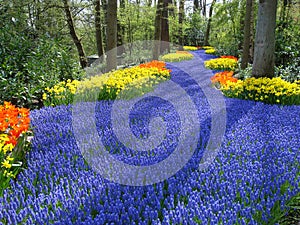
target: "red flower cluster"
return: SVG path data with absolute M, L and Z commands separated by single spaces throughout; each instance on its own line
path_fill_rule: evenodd
M 226 58 L 235 59 L 237 62 L 238 60 L 239 59 L 233 56 L 227 55 L 229 56 L 225 55 L 227 56 L 224 55 L 219 57 L 222 58 Z
M 191 53 L 187 51 L 182 50 L 178 51 L 180 50 L 176 51 L 177 54 L 187 54 L 191 55 Z
M 170 69 L 169 71 L 166 67 L 166 63 L 162 61 L 154 60 L 152 61 L 147 63 L 141 64 L 138 66 L 141 68 L 158 68 L 160 70 L 168 70 L 170 73 L 171 71 Z
M 223 71 L 225 72 L 220 72 L 215 74 L 214 76 L 210 78 L 212 83 L 216 83 L 218 82 L 222 85 L 227 85 L 225 84 L 229 81 L 233 82 L 237 82 L 238 79 L 234 78 L 233 75 L 233 71 Z
M 9 102 L 4 102 L 4 104 L 0 106 L 0 133 L 4 133 L 8 134 L 9 138 L 9 140 L 6 144 L 12 143 L 15 146 L 19 137 L 20 136 L 22 132 L 24 132 L 28 131 L 30 125 L 29 110 L 30 109 L 22 108 L 18 108 L 13 105 Z

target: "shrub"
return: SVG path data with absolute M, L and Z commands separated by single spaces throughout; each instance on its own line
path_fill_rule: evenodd
M 46 37 L 39 37 L 39 39 L 33 39 L 27 34 L 14 32 L 5 26 L 0 31 L 0 104 L 3 104 L 3 101 L 9 101 L 13 104 L 20 107 L 33 108 L 42 107 L 42 97 L 43 91 L 46 87 L 50 87 L 61 81 L 69 79 L 79 79 L 81 76 L 81 71 L 79 68 L 78 62 L 74 60 L 68 49 L 64 47 L 56 40 L 52 40 Z
M 229 97 L 259 101 L 271 104 L 294 105 L 300 105 L 300 81 L 292 83 L 285 81 L 280 78 L 248 78 L 243 81 L 239 80 L 236 83 L 232 82 L 228 82 L 220 88 L 225 96 Z
M 293 62 L 289 63 L 286 67 L 280 66 L 282 67 L 277 68 L 277 76 L 278 76 L 287 81 L 292 82 L 299 80 L 300 80 L 300 57 L 294 57 L 293 60 Z

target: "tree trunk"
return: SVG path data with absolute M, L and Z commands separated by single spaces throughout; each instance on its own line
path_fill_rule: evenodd
M 147 2 L 147 6 L 150 7 L 152 6 L 152 0 L 148 0 Z
M 125 27 L 121 24 L 119 20 L 118 19 L 117 26 L 117 47 L 118 47 L 117 51 L 117 55 L 123 55 L 121 54 L 125 53 L 124 41 L 125 35 Z M 125 6 L 125 0 L 120 0 L 120 10 L 122 14 L 124 14 Z
M 82 46 L 81 42 L 76 33 L 72 16 L 71 14 L 69 5 L 68 0 L 63 0 L 64 4 L 64 9 L 66 16 L 69 29 L 69 31 L 75 45 L 76 45 L 78 53 L 81 66 L 83 68 L 87 67 L 87 61 L 83 46 Z
M 251 32 L 250 34 L 251 28 L 251 18 L 252 6 L 253 0 L 247 0 L 246 5 L 246 11 L 244 23 L 244 32 L 243 51 L 241 64 L 241 68 L 244 69 L 247 67 L 249 60 L 249 52 L 250 46 Z
M 104 26 L 102 26 L 102 28 L 103 40 L 105 44 L 104 49 L 104 51 L 107 51 L 107 45 L 106 47 L 107 41 L 107 0 L 101 0 L 101 4 L 103 12 L 104 17 L 104 21 L 103 22 Z
M 107 14 L 107 71 L 109 71 L 113 70 L 117 68 L 117 0 L 110 0 L 108 1 Z
M 94 1 L 95 9 L 95 31 L 96 39 L 97 49 L 98 57 L 99 55 L 100 59 L 103 59 L 103 56 L 102 58 L 104 52 L 103 45 L 102 34 L 101 17 L 101 11 L 100 0 L 96 0 Z
M 202 0 L 200 0 L 199 3 L 199 11 L 201 16 L 201 12 L 203 9 L 203 7 L 202 3 L 203 5 Z
M 163 0 L 158 0 L 156 7 L 155 27 L 155 29 L 154 38 L 157 42 L 156 41 L 153 47 L 153 58 L 154 60 L 158 60 L 160 54 L 160 50 L 161 32 L 161 22 L 162 12 Z
M 125 31 L 124 25 L 123 27 L 118 19 L 117 26 L 117 48 L 118 46 L 117 51 L 117 55 L 123 55 L 121 54 L 125 53 L 124 41 Z
M 161 46 L 160 53 L 169 52 L 170 52 L 170 47 L 169 43 L 170 41 L 169 28 L 168 9 L 169 11 L 168 7 L 170 2 L 170 0 L 163 0 L 162 18 L 161 21 L 161 42 L 162 40 Z
M 202 9 L 202 14 L 205 18 L 206 16 L 206 0 L 203 0 Z
M 178 36 L 179 50 L 183 50 L 184 41 L 183 32 L 183 28 L 184 12 L 184 6 L 185 0 L 180 0 L 179 5 L 179 16 L 178 14 L 179 21 L 178 19 L 179 25 Z
M 254 59 L 252 74 L 255 77 L 270 77 L 270 78 L 274 76 L 275 52 L 275 36 L 276 18 L 277 4 L 277 0 L 260 0 L 259 5 L 256 30 L 255 40 Z
M 240 5 L 239 3 L 238 11 L 240 12 L 239 21 L 239 27 L 237 29 L 238 35 L 234 34 L 235 39 L 237 40 L 238 46 L 238 51 L 243 50 L 243 43 L 244 39 L 241 37 L 244 37 L 245 22 L 246 12 L 246 7 L 247 3 L 246 2 L 249 0 L 246 0 L 245 6 L 243 1 Z M 234 16 L 229 17 L 232 18 L 231 21 L 235 22 Z M 238 37 L 239 35 L 240 37 L 240 38 Z M 235 27 L 234 25 L 233 27 Z
M 199 0 L 194 0 L 193 14 L 194 13 L 195 13 L 199 11 Z M 201 1 L 202 0 L 200 0 L 200 1 Z
M 210 32 L 211 24 L 213 9 L 214 5 L 216 2 L 216 0 L 213 0 L 210 7 L 209 13 L 209 17 L 207 25 L 207 27 L 205 35 L 204 44 L 205 46 L 209 45 L 209 40 Z
M 256 8 L 256 2 L 254 1 L 252 5 L 251 17 L 250 22 L 250 38 L 249 55 L 249 62 L 252 63 L 253 63 L 254 53 L 254 8 Z
M 278 28 L 281 28 L 283 31 L 286 27 L 287 29 L 288 21 L 289 14 L 291 2 L 293 0 L 283 0 L 282 3 L 281 11 L 280 12 L 280 16 L 279 20 L 281 24 L 281 27 Z

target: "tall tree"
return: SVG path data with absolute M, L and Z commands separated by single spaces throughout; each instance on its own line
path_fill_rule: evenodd
M 275 53 L 275 36 L 276 18 L 277 4 L 277 0 L 260 0 L 259 3 L 256 31 L 255 39 L 254 58 L 252 73 L 253 77 L 274 77 Z
M 70 6 L 69 5 L 68 0 L 63 0 L 64 5 L 64 9 L 70 34 L 77 49 L 81 66 L 83 68 L 87 67 L 87 60 L 83 46 L 76 32 L 74 24 L 72 15 L 70 10 Z
M 253 63 L 254 53 L 254 31 L 255 33 L 254 28 L 254 16 L 255 18 L 254 11 L 255 11 L 254 8 L 255 8 L 257 3 L 256 2 L 255 0 L 252 5 L 251 17 L 250 22 L 250 39 L 249 54 L 249 58 L 250 56 L 249 60 L 252 64 Z
M 108 1 L 107 10 L 107 70 L 110 71 L 117 68 L 117 0 L 110 0 Z
M 119 19 L 118 18 L 117 27 L 117 47 L 118 47 L 117 51 L 117 55 L 123 55 L 121 54 L 125 53 L 124 41 L 125 35 L 125 28 L 123 24 L 121 23 Z M 125 1 L 126 0 L 120 0 L 119 3 L 120 11 L 119 9 L 120 14 L 124 14 L 125 6 L 126 6 Z
M 102 31 L 104 43 L 108 44 L 107 43 L 107 18 L 108 20 L 107 11 L 107 6 L 108 8 L 107 1 L 109 0 L 101 0 L 101 4 L 104 17 L 103 18 L 104 21 L 103 22 L 104 26 L 102 26 Z M 107 47 L 106 44 L 104 50 L 107 51 Z
M 206 16 L 206 0 L 203 0 L 202 5 L 202 14 L 205 18 Z
M 158 0 L 156 7 L 155 25 L 154 39 L 156 40 L 156 41 L 153 47 L 153 59 L 157 60 L 160 54 L 160 50 L 161 32 L 161 20 L 162 14 L 163 0 Z
M 152 6 L 152 0 L 148 0 L 147 2 L 147 6 L 150 7 Z
M 204 40 L 204 45 L 209 45 L 209 41 L 211 26 L 212 15 L 214 6 L 216 2 L 216 0 L 212 0 L 212 1 L 209 11 L 209 16 L 208 20 L 207 27 Z
M 170 47 L 169 42 L 170 42 L 169 25 L 169 6 L 172 2 L 172 0 L 163 0 L 163 4 L 161 22 L 161 42 L 162 40 L 161 46 L 160 53 L 168 52 L 170 51 Z
M 101 17 L 101 9 L 100 0 L 94 0 L 95 10 L 95 30 L 97 46 L 97 52 L 99 57 L 102 58 L 104 52 L 103 45 L 102 34 Z
M 288 13 L 289 13 L 292 2 L 292 0 L 283 0 L 282 3 L 280 14 L 280 19 L 279 17 L 280 23 L 282 23 L 280 28 L 283 28 L 284 29 L 287 24 L 288 16 L 289 16 Z
M 183 32 L 183 28 L 184 12 L 184 6 L 185 0 L 180 0 L 179 5 L 179 10 L 178 21 L 179 25 L 178 34 L 178 42 L 180 49 L 178 50 L 183 50 L 184 41 Z
M 249 60 L 250 47 L 251 33 L 251 18 L 252 10 L 253 0 L 247 0 L 246 5 L 246 12 L 244 22 L 244 26 L 243 51 L 242 57 L 241 68 L 244 69 L 247 67 Z
M 194 13 L 199 11 L 199 6 L 200 8 L 199 4 L 199 0 L 194 0 L 194 5 L 193 9 Z M 201 3 L 201 0 L 200 1 Z

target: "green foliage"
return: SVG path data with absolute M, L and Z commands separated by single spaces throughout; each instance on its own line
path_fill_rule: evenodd
M 209 43 L 214 46 L 218 49 L 218 55 L 230 55 L 239 56 L 239 51 L 240 45 L 242 41 L 242 34 L 243 28 L 241 23 L 244 17 L 243 13 L 245 8 L 245 1 L 239 1 L 236 0 L 223 4 L 220 3 L 215 5 L 215 13 L 212 19 L 212 28 Z
M 198 46 L 202 46 L 204 42 L 204 35 L 207 24 L 207 20 L 198 13 L 191 14 L 191 17 L 186 20 L 185 24 L 184 35 L 185 45 Z
M 300 32 L 299 24 L 291 19 L 291 20 L 287 22 L 283 22 L 279 21 L 277 24 L 276 35 L 276 41 L 275 60 L 276 58 L 275 64 L 278 66 L 288 67 L 294 63 L 295 58 L 300 57 L 300 44 L 299 40 Z M 299 61 L 295 64 L 299 63 Z
M 42 94 L 44 89 L 48 86 L 52 86 L 59 81 L 69 79 L 77 79 L 81 77 L 81 73 L 77 64 L 71 57 L 67 49 L 59 44 L 56 40 L 52 40 L 48 38 L 42 38 L 36 39 L 25 33 L 16 32 L 8 25 L 1 29 L 0 34 L 0 89 L 3 90 L 0 94 L 0 105 L 4 101 L 10 101 L 15 105 L 21 107 L 34 108 L 42 106 Z
M 292 82 L 299 80 L 300 80 L 300 56 L 294 58 L 293 62 L 288 63 L 286 66 L 282 65 L 277 68 L 276 75 L 287 81 Z
M 246 80 L 244 79 L 251 78 L 252 76 L 252 66 L 248 65 L 248 67 L 244 69 L 241 69 L 241 65 L 238 61 L 237 75 L 236 73 L 235 77 L 241 80 Z
M 288 212 L 280 218 L 280 224 L 285 225 L 295 224 L 299 224 L 300 220 L 300 192 L 295 196 L 293 196 L 287 204 Z
M 125 8 L 119 8 L 118 17 L 120 24 L 124 29 L 124 39 L 125 43 L 128 43 L 140 40 L 149 40 L 153 39 L 154 35 L 154 21 L 156 9 L 154 7 L 150 7 L 145 5 L 140 5 L 126 1 Z

